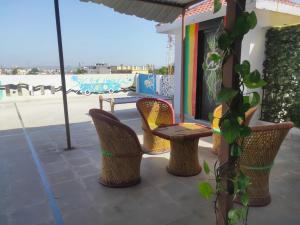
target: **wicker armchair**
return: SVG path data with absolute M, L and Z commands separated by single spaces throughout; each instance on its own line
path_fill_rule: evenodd
M 273 163 L 281 144 L 288 132 L 293 126 L 293 123 L 289 122 L 285 123 L 268 125 L 264 125 L 252 127 L 252 134 L 243 140 L 243 152 L 240 159 L 239 164 L 242 171 L 246 175 L 251 178 L 251 184 L 248 188 L 249 200 L 249 206 L 263 206 L 268 205 L 271 201 L 269 190 L 269 176 Z
M 165 125 L 174 124 L 175 120 L 174 112 L 172 106 L 167 102 L 163 100 L 155 98 L 144 98 L 137 101 L 136 105 L 138 110 L 141 115 L 142 119 L 142 128 L 144 132 L 143 138 L 144 142 L 143 146 L 145 150 L 144 151 L 149 154 L 158 154 L 170 151 L 170 141 L 159 137 L 155 135 L 153 135 L 152 130 L 156 128 L 161 125 Z
M 92 114 L 97 114 L 97 115 L 109 117 L 109 118 L 114 120 L 120 122 L 120 121 L 116 116 L 111 113 L 108 112 L 101 109 L 92 109 L 89 111 L 94 113 Z
M 212 147 L 213 153 L 218 154 L 219 150 L 220 150 L 221 140 L 221 132 L 219 127 L 219 123 L 220 119 L 222 116 L 222 105 L 218 105 L 220 106 L 216 107 L 213 113 L 213 120 L 212 124 L 213 132 L 212 138 L 213 136 L 213 149 Z M 251 107 L 245 114 L 245 119 L 244 124 L 247 125 L 249 124 L 252 117 L 256 111 L 258 109 L 255 107 Z
M 91 109 L 89 112 L 92 118 L 98 134 L 101 145 L 102 153 L 102 164 L 101 175 L 98 181 L 103 185 L 111 187 L 127 187 L 140 183 L 140 167 L 142 156 L 142 149 L 135 132 L 130 128 L 122 123 L 112 116 L 105 116 L 105 113 L 98 109 Z

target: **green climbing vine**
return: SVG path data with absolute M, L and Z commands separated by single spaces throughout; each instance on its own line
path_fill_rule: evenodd
M 235 75 L 238 81 L 238 88 L 227 88 L 223 86 L 217 95 L 217 102 L 227 105 L 227 110 L 220 120 L 219 126 L 221 130 L 221 134 L 229 145 L 230 157 L 228 162 L 222 163 L 218 160 L 215 164 L 213 171 L 216 183 L 215 188 L 208 182 L 201 182 L 199 185 L 199 192 L 204 198 L 209 199 L 216 195 L 215 204 L 215 208 L 216 214 L 220 212 L 218 201 L 222 193 L 232 196 L 234 201 L 239 201 L 242 207 L 234 207 L 228 211 L 228 215 L 221 215 L 227 219 L 227 224 L 231 225 L 239 223 L 247 224 L 247 220 L 249 200 L 247 189 L 251 182 L 250 178 L 243 173 L 239 166 L 239 159 L 243 151 L 243 139 L 251 134 L 251 128 L 242 123 L 245 119 L 245 115 L 246 111 L 255 106 L 260 102 L 260 94 L 254 91 L 244 95 L 245 86 L 249 90 L 263 87 L 267 83 L 261 78 L 261 74 L 257 70 L 251 71 L 251 67 L 249 61 L 244 60 L 242 63 L 235 65 Z M 219 49 L 208 55 L 209 57 L 208 61 L 217 64 L 224 64 L 230 55 L 237 56 L 234 50 L 234 43 L 242 40 L 245 34 L 256 27 L 257 19 L 255 12 L 243 12 L 237 19 L 231 31 L 225 30 L 217 35 L 218 45 Z M 214 13 L 221 9 L 221 5 L 220 0 L 214 0 Z M 207 162 L 204 161 L 203 169 L 208 176 L 212 172 Z M 223 174 L 227 174 L 227 181 L 232 188 L 228 188 L 228 186 L 224 185 Z M 223 78 L 227 74 L 222 74 Z

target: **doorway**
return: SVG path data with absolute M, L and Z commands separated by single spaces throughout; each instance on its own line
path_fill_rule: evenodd
M 211 41 L 214 37 L 222 21 L 222 18 L 207 21 L 199 24 L 198 39 L 198 58 L 197 77 L 196 100 L 196 108 L 195 119 L 209 120 L 209 114 L 213 112 L 213 111 L 217 105 L 216 100 L 216 94 L 220 89 L 220 83 L 216 82 L 213 82 L 211 78 L 212 74 L 208 71 L 203 68 L 203 64 L 206 59 L 207 54 L 210 50 Z

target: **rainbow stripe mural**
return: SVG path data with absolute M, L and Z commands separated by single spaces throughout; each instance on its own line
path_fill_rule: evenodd
M 196 95 L 197 73 L 197 64 L 198 42 L 198 24 L 191 24 L 186 27 L 185 46 L 185 61 L 184 82 L 185 86 L 184 99 L 184 113 L 193 116 L 195 116 Z

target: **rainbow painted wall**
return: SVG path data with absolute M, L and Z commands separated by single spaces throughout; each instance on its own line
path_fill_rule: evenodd
M 196 109 L 196 95 L 197 73 L 197 67 L 198 39 L 198 29 L 199 25 L 197 24 L 191 24 L 186 27 L 185 46 L 185 63 L 184 72 L 185 70 L 184 78 L 185 78 L 184 82 L 185 86 L 184 99 L 184 113 L 193 116 L 195 116 Z

